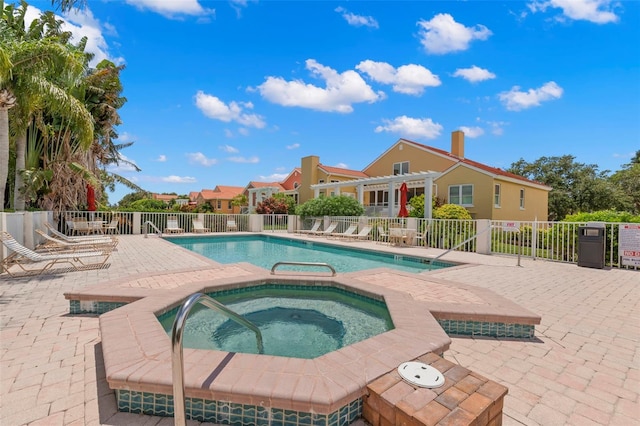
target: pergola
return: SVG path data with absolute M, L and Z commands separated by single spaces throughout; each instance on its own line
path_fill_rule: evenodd
M 424 217 L 430 219 L 432 215 L 433 180 L 441 176 L 442 173 L 430 171 L 405 174 L 366 178 L 337 182 L 310 185 L 316 199 L 319 195 L 320 190 L 333 189 L 336 195 L 340 195 L 340 188 L 345 187 L 356 187 L 358 201 L 362 204 L 364 203 L 364 192 L 369 191 L 388 190 L 389 197 L 388 204 L 388 216 L 393 218 L 396 214 L 395 209 L 395 190 L 399 188 L 403 182 L 406 183 L 408 188 L 415 188 L 424 187 L 425 200 L 424 209 Z

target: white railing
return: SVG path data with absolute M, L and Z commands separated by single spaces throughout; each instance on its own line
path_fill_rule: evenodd
M 238 231 L 243 232 L 294 232 L 300 229 L 310 229 L 316 219 L 322 219 L 324 223 L 323 230 L 331 221 L 337 221 L 336 233 L 344 232 L 350 225 L 356 224 L 360 227 L 371 226 L 370 240 L 381 241 L 390 227 L 397 226 L 413 230 L 418 237 L 406 244 L 448 250 L 454 248 L 458 251 L 517 256 L 521 243 L 523 257 L 571 263 L 577 263 L 579 230 L 585 223 L 569 222 L 458 220 L 361 216 L 329 216 L 318 218 L 301 218 L 297 216 L 167 212 L 67 211 L 59 215 L 48 212 L 0 213 L 0 228 L 9 232 L 20 242 L 31 248 L 42 241 L 36 233 L 25 232 L 28 228 L 44 230 L 44 222 L 56 223 L 61 232 L 71 233 L 65 221 L 76 218 L 109 223 L 114 218 L 118 220 L 118 230 L 121 235 L 142 233 L 143 225 L 148 222 L 162 231 L 166 228 L 167 218 L 172 216 L 177 218 L 179 227 L 190 233 L 193 229 L 193 219 L 198 218 L 212 232 Z M 607 266 L 619 266 L 618 243 L 618 232 L 620 223 L 605 223 L 605 261 Z M 488 227 L 492 227 L 490 233 L 481 232 Z M 230 228 L 230 221 L 235 222 L 236 228 Z M 479 233 L 483 236 L 476 238 L 470 238 Z

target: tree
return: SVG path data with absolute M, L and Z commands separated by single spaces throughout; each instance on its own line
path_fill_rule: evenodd
M 624 165 L 622 169 L 612 175 L 610 179 L 622 194 L 621 199 L 627 201 L 628 205 L 628 211 L 638 214 L 640 213 L 640 149 L 635 154 L 630 163 Z
M 283 198 L 269 197 L 262 201 L 258 203 L 256 207 L 256 213 L 261 214 L 287 214 L 288 210 L 288 206 L 286 202 Z
M 549 220 L 562 220 L 566 215 L 578 212 L 587 212 L 605 209 L 617 204 L 616 198 L 619 193 L 608 179 L 606 171 L 600 172 L 597 165 L 588 165 L 575 162 L 575 156 L 565 155 L 560 157 L 542 157 L 532 163 L 527 163 L 523 158 L 512 164 L 507 171 L 544 184 L 553 188 L 549 195 Z
M 10 4 L 1 10 L 0 39 L 0 89 L 4 94 L 3 99 L 14 100 L 12 108 L 6 101 L 0 107 L 0 115 L 8 114 L 9 126 L 0 128 L 0 155 L 2 159 L 0 169 L 8 170 L 8 159 L 1 155 L 7 149 L 5 144 L 9 139 L 9 127 L 15 136 L 16 150 L 14 208 L 18 210 L 24 209 L 22 174 L 25 168 L 27 130 L 38 111 L 46 111 L 53 116 L 64 118 L 73 129 L 74 139 L 83 147 L 88 148 L 93 138 L 93 121 L 91 115 L 78 99 L 75 98 L 65 89 L 76 86 L 84 71 L 85 59 L 83 52 L 68 44 L 70 33 L 60 32 L 60 22 L 56 21 L 51 12 L 41 15 L 40 19 L 34 20 L 29 29 L 24 28 L 27 3 L 22 2 L 20 8 L 16 9 Z M 6 178 L 0 184 L 0 199 L 4 200 L 6 188 Z

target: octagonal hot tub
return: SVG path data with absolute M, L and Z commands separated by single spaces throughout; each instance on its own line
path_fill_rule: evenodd
M 338 299 L 354 300 L 357 312 L 363 301 L 374 307 L 373 312 L 386 324 L 384 329 L 329 348 L 324 354 L 316 353 L 302 357 L 247 353 L 236 348 L 190 348 L 188 344 L 184 350 L 184 376 L 187 418 L 221 424 L 271 425 L 288 423 L 344 426 L 361 416 L 363 395 L 369 382 L 394 369 L 402 363 L 430 352 L 441 354 L 449 347 L 450 339 L 422 302 L 417 302 L 408 294 L 342 277 L 311 278 L 303 275 L 296 277 L 271 276 L 258 271 L 250 275 L 211 282 L 190 283 L 175 289 L 155 292 L 149 296 L 104 314 L 99 318 L 106 375 L 110 388 L 115 390 L 119 411 L 166 416 L 173 415 L 171 351 L 171 338 L 159 320 L 175 312 L 184 300 L 196 292 L 240 299 L 242 304 L 251 305 L 253 297 L 245 297 L 250 289 L 271 293 L 274 289 L 284 294 L 312 292 L 338 295 Z M 348 332 L 341 320 L 332 317 L 334 310 L 321 308 L 317 302 L 305 303 L 304 296 L 284 314 L 280 311 L 268 317 L 308 315 L 302 322 L 329 331 L 330 340 L 344 339 Z M 202 333 L 210 340 L 221 340 L 224 345 L 234 338 L 236 330 L 222 318 L 214 327 Z M 262 305 L 251 311 L 262 315 L 273 306 Z M 294 333 L 286 330 L 283 345 L 287 346 L 287 338 L 294 342 Z M 244 344 L 255 348 L 255 339 L 248 338 Z M 347 320 L 354 323 L 363 316 Z

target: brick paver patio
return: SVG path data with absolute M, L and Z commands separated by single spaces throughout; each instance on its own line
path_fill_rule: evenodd
M 473 263 L 472 267 L 438 270 L 430 273 L 433 277 L 489 289 L 542 316 L 542 324 L 536 327 L 535 341 L 454 337 L 446 358 L 508 387 L 504 408 L 503 425 L 640 425 L 640 359 L 638 352 L 640 337 L 640 272 L 590 269 L 572 265 L 523 259 L 519 268 L 513 258 L 452 252 L 444 259 Z M 174 419 L 117 413 L 113 392 L 106 386 L 97 317 L 90 315 L 69 315 L 69 305 L 62 294 L 136 275 L 143 283 L 145 274 L 160 272 L 203 271 L 213 263 L 156 237 L 122 236 L 108 268 L 21 278 L 0 275 L 0 425 L 172 425 Z M 401 247 L 401 253 L 436 255 L 440 251 Z M 374 243 L 350 242 L 351 246 L 366 246 Z M 394 250 L 377 244 L 378 249 Z

